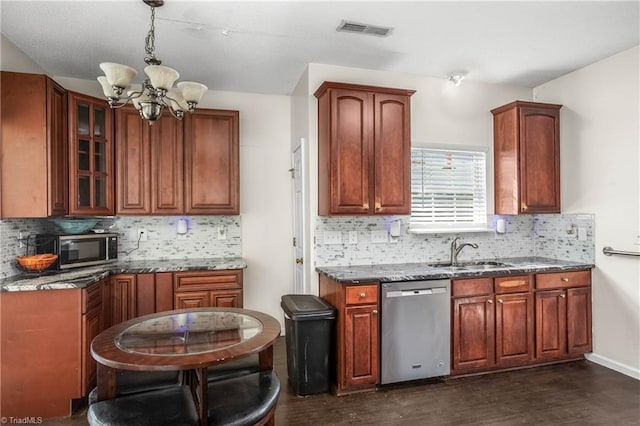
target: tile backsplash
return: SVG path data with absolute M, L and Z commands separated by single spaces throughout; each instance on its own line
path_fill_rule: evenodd
M 477 250 L 467 246 L 459 254 L 459 260 L 490 259 L 537 256 L 589 263 L 593 263 L 595 258 L 594 245 L 594 215 L 548 215 L 490 216 L 489 221 L 495 230 L 495 221 L 499 218 L 505 219 L 507 232 L 499 235 L 492 231 L 486 232 L 451 234 L 416 234 L 407 232 L 409 216 L 389 217 L 318 217 L 316 224 L 315 258 L 317 266 L 335 266 L 449 261 L 450 255 L 450 242 L 456 236 L 460 236 L 460 242 L 472 242 L 478 244 Z M 390 237 L 388 242 L 373 244 L 371 231 L 387 229 L 389 223 L 395 220 L 401 221 L 400 237 Z M 341 232 L 342 244 L 324 244 L 324 231 Z M 357 243 L 349 244 L 349 232 L 357 232 Z M 587 240 L 578 241 L 578 232 Z
M 192 216 L 186 217 L 190 229 L 184 237 L 178 237 L 176 228 L 179 217 L 173 216 L 122 216 L 102 219 L 96 226 L 119 234 L 119 260 L 172 259 L 238 257 L 242 256 L 240 216 Z M 20 249 L 18 240 L 21 232 L 24 236 L 55 231 L 55 227 L 46 219 L 0 219 L 0 279 L 21 273 L 15 265 L 15 257 L 27 254 L 25 245 Z M 149 240 L 137 242 L 137 229 L 145 229 Z M 218 231 L 220 227 L 227 239 L 219 239 Z M 32 248 L 28 254 L 34 253 Z

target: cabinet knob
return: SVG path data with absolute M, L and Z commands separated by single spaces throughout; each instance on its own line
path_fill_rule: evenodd
M 562 280 L 561 281 L 565 282 L 569 282 L 569 278 L 565 277 L 564 277 L 560 279 Z
M 296 264 L 303 264 L 303 259 L 301 256 L 300 258 L 296 258 L 295 260 Z
M 372 314 L 377 315 L 378 314 L 378 310 L 376 309 L 375 308 L 372 312 Z
M 380 211 L 381 209 L 381 203 L 380 201 L 376 201 L 375 204 L 375 209 L 376 211 Z
M 488 300 L 487 301 L 488 304 L 493 304 L 493 300 L 490 299 Z
M 503 300 L 501 299 L 496 300 L 499 302 L 497 303 L 503 304 Z
M 360 293 L 360 298 L 363 299 L 366 297 L 366 293 L 365 292 L 361 292 L 363 293 Z
M 522 212 L 523 211 L 527 211 L 528 207 L 526 203 L 522 202 L 521 205 Z
M 566 296 L 566 294 L 565 293 L 561 293 L 560 296 L 561 298 L 565 298 Z
M 367 210 L 369 209 L 369 205 L 368 203 L 364 203 L 363 205 L 363 209 Z

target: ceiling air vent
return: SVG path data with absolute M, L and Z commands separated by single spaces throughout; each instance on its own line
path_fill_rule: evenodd
M 392 30 L 393 29 L 388 27 L 384 27 L 347 21 L 342 21 L 340 25 L 338 26 L 337 31 L 342 32 L 347 32 L 365 34 L 373 35 L 383 37 L 387 37 Z

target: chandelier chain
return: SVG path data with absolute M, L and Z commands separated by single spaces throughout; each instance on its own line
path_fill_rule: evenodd
M 148 33 L 145 39 L 145 49 L 147 56 L 144 61 L 149 64 L 160 64 L 160 62 L 155 56 L 155 7 L 151 7 L 151 21 Z

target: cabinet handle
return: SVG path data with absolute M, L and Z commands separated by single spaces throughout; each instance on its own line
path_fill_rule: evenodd
M 561 298 L 565 298 L 566 296 L 566 294 L 565 293 L 561 293 L 560 296 Z
M 493 304 L 493 300 L 489 299 L 491 300 L 487 300 L 488 305 L 489 304 Z
M 363 299 L 366 297 L 366 293 L 365 292 L 361 292 L 363 293 L 360 293 L 360 298 Z
M 498 299 L 498 303 L 503 304 L 503 300 L 502 299 Z
M 564 277 L 560 279 L 562 280 L 561 281 L 565 282 L 569 282 L 569 278 L 565 277 Z
M 378 314 L 378 310 L 376 309 L 372 311 L 372 314 L 377 315 Z
M 296 258 L 295 260 L 296 264 L 303 264 L 303 259 L 302 257 L 300 258 Z

